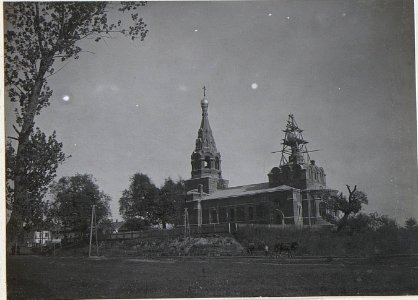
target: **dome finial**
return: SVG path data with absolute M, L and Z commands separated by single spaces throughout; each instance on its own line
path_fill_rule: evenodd
M 206 86 L 203 86 L 203 100 L 202 98 L 201 103 L 202 109 L 207 110 L 208 104 L 208 100 L 206 98 Z

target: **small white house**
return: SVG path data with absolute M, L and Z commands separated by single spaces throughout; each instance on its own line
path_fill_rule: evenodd
M 40 244 L 44 245 L 52 241 L 51 231 L 35 231 L 34 234 L 34 243 L 36 244 Z

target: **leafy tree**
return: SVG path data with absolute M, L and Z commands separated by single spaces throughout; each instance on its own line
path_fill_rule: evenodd
M 369 215 L 359 212 L 361 213 L 351 216 L 347 219 L 347 228 L 348 228 L 350 232 L 363 232 L 368 231 L 371 229 L 373 220 L 372 219 Z
M 386 215 L 379 215 L 377 212 L 369 214 L 369 226 L 372 230 L 376 231 L 384 229 L 385 230 L 389 229 L 396 230 L 398 229 L 398 226 L 395 220 Z
M 55 175 L 56 166 L 63 161 L 64 157 L 61 151 L 62 145 L 55 140 L 55 132 L 47 138 L 37 128 L 34 132 L 35 116 L 40 114 L 43 108 L 48 106 L 52 91 L 47 82 L 47 78 L 58 72 L 72 59 L 78 59 L 82 51 L 80 41 L 91 39 L 97 42 L 103 39 L 110 38 L 114 34 L 120 34 L 130 38 L 143 40 L 147 33 L 146 25 L 138 15 L 137 10 L 145 2 L 120 2 L 116 10 L 115 3 L 105 2 L 10 2 L 4 4 L 5 36 L 5 82 L 8 100 L 16 104 L 15 112 L 16 120 L 14 127 L 17 137 L 8 137 L 14 140 L 14 144 L 10 144 L 8 154 L 8 165 L 7 180 L 14 183 L 8 185 L 8 195 L 14 199 L 7 199 L 12 212 L 7 227 L 8 243 L 12 242 L 21 231 L 24 224 L 30 223 L 32 218 L 31 211 L 34 205 L 32 196 L 43 190 L 51 181 Z M 123 22 L 116 17 L 114 23 L 107 18 L 110 10 L 122 13 L 131 11 L 128 23 Z M 44 172 L 45 178 L 42 182 L 37 183 L 34 191 L 32 184 L 43 176 L 31 177 L 35 172 Z M 43 159 L 52 153 L 49 160 Z M 34 144 L 42 146 L 34 148 Z M 34 167 L 34 161 L 39 165 Z
M 168 223 L 177 223 L 184 207 L 184 182 L 180 178 L 176 183 L 170 178 L 165 179 L 163 186 L 158 189 L 147 175 L 140 173 L 136 173 L 131 178 L 129 188 L 123 191 L 122 196 L 119 201 L 120 206 L 119 210 L 126 223 L 127 227 L 131 230 L 137 230 L 145 226 L 152 224 L 161 224 L 164 229 Z
M 47 207 L 47 203 L 42 200 L 48 188 L 48 184 L 52 181 L 55 176 L 57 167 L 65 158 L 64 154 L 61 150 L 62 144 L 56 141 L 55 136 L 55 131 L 49 138 L 37 128 L 30 135 L 25 148 L 21 152 L 20 163 L 24 164 L 25 168 L 17 167 L 18 159 L 15 150 L 10 142 L 6 144 L 6 176 L 7 208 L 13 212 L 16 221 L 23 225 L 23 229 L 29 230 L 42 224 Z M 27 190 L 20 196 L 25 196 L 24 201 L 18 201 L 14 195 L 19 193 L 24 186 Z M 15 178 L 19 178 L 20 185 L 16 185 Z M 18 225 L 14 222 L 13 225 Z
M 416 219 L 412 217 L 408 218 L 405 222 L 405 228 L 409 230 L 416 229 L 418 229 L 418 225 Z
M 176 223 L 179 221 L 179 217 L 182 213 L 182 209 L 184 206 L 184 196 L 185 192 L 183 179 L 179 179 L 179 182 L 174 182 L 170 177 L 165 180 L 163 185 L 160 189 L 160 194 L 157 200 L 154 204 L 154 219 L 165 229 L 167 223 Z
M 327 212 L 324 217 L 329 223 L 337 225 L 337 231 L 341 230 L 348 225 L 349 218 L 353 216 L 358 213 L 361 209 L 363 204 L 367 204 L 368 202 L 367 195 L 363 192 L 358 190 L 356 185 L 352 191 L 348 184 L 347 187 L 349 194 L 348 199 L 343 193 L 335 194 L 325 192 L 322 196 L 323 201 Z
M 53 199 L 49 211 L 49 216 L 54 222 L 62 225 L 66 231 L 70 230 L 74 232 L 78 232 L 81 239 L 88 230 L 90 226 L 91 218 L 92 206 L 95 205 L 96 218 L 98 224 L 105 223 L 110 214 L 109 201 L 110 203 L 110 197 L 100 190 L 92 175 L 86 174 L 77 174 L 74 176 L 61 178 L 56 182 L 51 185 L 51 192 Z
M 138 231 L 145 228 L 151 226 L 149 225 L 153 225 L 147 220 L 146 220 L 138 218 L 131 218 L 126 220 L 123 226 L 126 229 L 124 230 L 133 231 Z
M 132 224 L 138 223 L 144 220 L 155 225 L 156 221 L 154 215 L 154 202 L 157 200 L 159 193 L 158 189 L 147 175 L 140 173 L 135 173 L 130 179 L 129 188 L 124 190 L 119 201 L 119 211 L 124 220 Z
M 112 219 L 108 218 L 105 218 L 101 220 L 100 224 L 98 224 L 98 235 L 108 236 L 113 232 Z

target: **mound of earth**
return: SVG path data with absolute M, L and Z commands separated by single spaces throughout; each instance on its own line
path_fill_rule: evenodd
M 160 238 L 136 239 L 117 241 L 101 241 L 99 244 L 99 255 L 110 256 L 139 256 L 143 257 L 162 256 L 224 256 L 243 255 L 244 249 L 233 237 L 214 235 L 213 236 L 203 237 L 179 238 L 164 239 Z M 88 246 L 60 252 L 59 255 L 88 255 Z M 96 254 L 96 249 L 93 245 L 92 250 L 92 254 Z

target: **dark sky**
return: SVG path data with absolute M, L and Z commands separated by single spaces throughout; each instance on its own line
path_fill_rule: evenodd
M 130 176 L 139 171 L 148 174 L 157 185 L 161 185 L 166 177 L 189 179 L 191 170 L 190 161 L 201 116 L 202 85 L 206 85 L 209 104 L 209 118 L 218 149 L 221 153 L 223 177 L 230 180 L 230 186 L 267 181 L 267 172 L 279 163 L 280 155 L 270 153 L 279 149 L 288 114 L 293 113 L 307 140 L 309 149 L 323 149 L 310 155 L 326 172 L 328 186 L 345 191 L 345 184 L 356 185 L 369 195 L 368 212 L 376 211 L 396 218 L 401 224 L 409 216 L 418 217 L 414 42 L 412 1 L 341 1 L 310 0 L 302 1 L 219 2 L 150 2 L 140 14 L 148 25 L 149 33 L 144 42 L 133 42 L 118 36 L 97 44 L 89 40 L 81 46 L 88 51 L 49 79 L 54 93 L 50 104 L 35 121 L 47 133 L 56 130 L 65 152 L 72 155 L 58 170 L 58 176 L 92 173 L 101 189 L 112 196 L 113 217 L 118 219 L 118 203 L 122 190 L 128 187 Z

